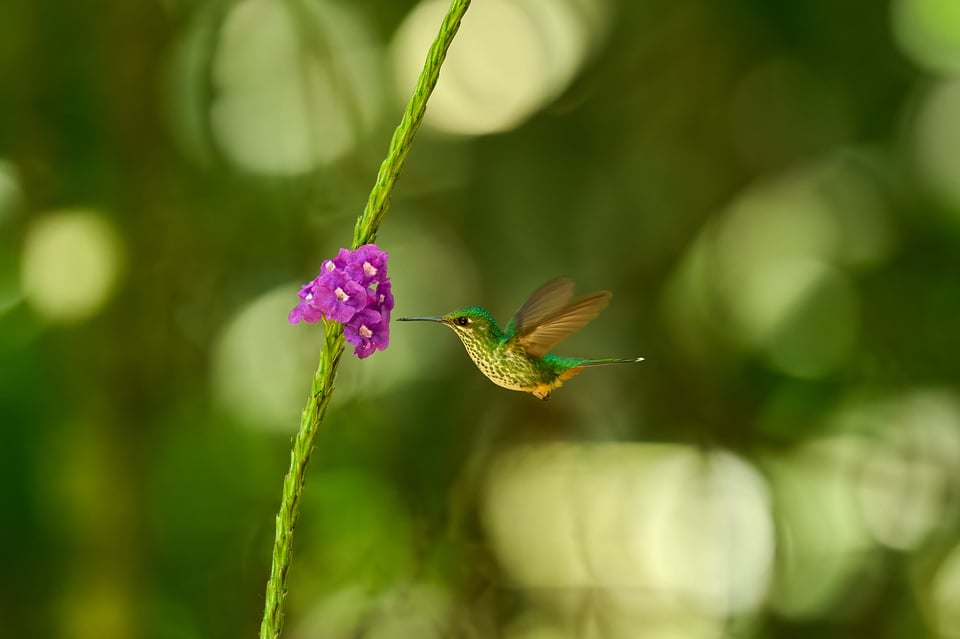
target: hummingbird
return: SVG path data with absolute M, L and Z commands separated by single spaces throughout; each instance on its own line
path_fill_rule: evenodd
M 531 393 L 539 399 L 546 400 L 554 390 L 587 367 L 610 364 L 641 362 L 644 358 L 609 358 L 591 359 L 564 357 L 547 352 L 555 345 L 590 322 L 605 308 L 612 296 L 609 291 L 601 291 L 573 299 L 574 282 L 567 278 L 557 278 L 542 285 L 529 296 L 502 331 L 488 310 L 478 306 L 466 306 L 441 316 L 413 317 L 398 318 L 398 321 L 426 321 L 442 323 L 455 331 L 473 361 L 483 374 L 496 384 L 507 389 Z

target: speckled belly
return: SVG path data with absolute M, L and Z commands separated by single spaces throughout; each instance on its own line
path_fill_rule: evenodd
M 539 384 L 549 380 L 542 379 L 543 371 L 539 370 L 535 362 L 524 355 L 505 349 L 495 349 L 491 352 L 482 353 L 469 348 L 468 353 L 478 368 L 492 381 L 499 386 L 513 390 L 530 391 Z

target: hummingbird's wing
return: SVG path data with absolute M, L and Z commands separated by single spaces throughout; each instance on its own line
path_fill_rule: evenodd
M 540 323 L 547 318 L 561 310 L 573 299 L 574 282 L 568 278 L 561 277 L 550 281 L 536 289 L 524 302 L 507 325 L 504 332 L 509 336 L 515 335 Z
M 515 325 L 516 332 L 513 338 L 519 341 L 525 352 L 534 357 L 541 357 L 558 343 L 590 322 L 605 308 L 612 296 L 609 291 L 600 291 L 571 302 L 573 287 L 573 282 L 565 277 L 549 282 L 533 293 L 521 307 L 514 319 L 508 325 L 508 329 Z

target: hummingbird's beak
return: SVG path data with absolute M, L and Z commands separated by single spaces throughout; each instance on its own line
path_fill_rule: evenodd
M 397 321 L 421 321 L 442 322 L 444 318 L 436 316 L 426 316 L 422 317 L 411 317 L 397 318 Z

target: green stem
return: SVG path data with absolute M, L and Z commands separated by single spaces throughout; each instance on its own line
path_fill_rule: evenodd
M 292 556 L 292 540 L 299 514 L 299 504 L 304 485 L 306 469 L 315 444 L 315 439 L 331 397 L 337 370 L 344 348 L 343 327 L 338 322 L 324 322 L 325 342 L 307 403 L 301 415 L 300 427 L 292 446 L 289 469 L 284 479 L 280 507 L 277 516 L 271 570 L 266 589 L 264 612 L 260 630 L 260 639 L 278 639 L 282 628 L 284 599 L 287 591 L 287 576 Z M 381 221 L 389 206 L 391 192 L 401 172 L 414 136 L 421 123 L 429 97 L 435 86 L 448 49 L 471 0 L 453 0 L 440 28 L 439 34 L 431 46 L 414 92 L 392 137 L 386 158 L 380 168 L 366 205 L 355 226 L 352 248 L 374 241 Z
M 381 165 L 374 185 L 365 208 L 355 225 L 353 240 L 353 249 L 375 240 L 379 225 L 389 206 L 392 189 L 402 170 L 414 136 L 422 121 L 429 97 L 435 86 L 448 49 L 459 28 L 462 19 L 470 4 L 470 0 L 454 0 L 441 25 L 439 33 L 430 48 L 416 86 L 391 140 L 387 156 Z

